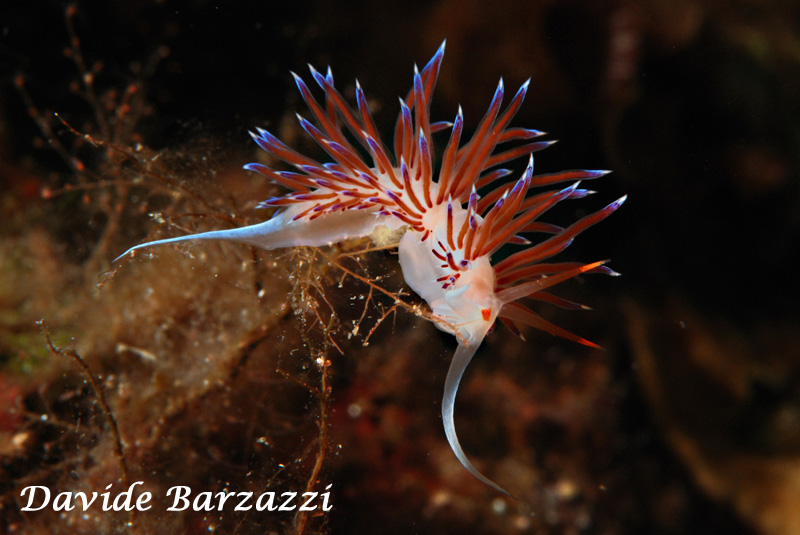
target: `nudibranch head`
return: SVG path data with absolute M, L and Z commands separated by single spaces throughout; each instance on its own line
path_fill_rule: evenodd
M 460 107 L 453 122 L 432 122 L 428 113 L 445 48 L 444 42 L 421 72 L 415 66 L 412 90 L 401 100 L 391 148 L 382 141 L 359 82 L 355 84 L 356 108 L 351 107 L 335 87 L 330 68 L 324 75 L 310 66 L 310 74 L 325 98 L 320 103 L 300 76 L 292 74 L 312 119 L 297 116 L 302 129 L 326 152 L 331 161 L 322 163 L 296 152 L 266 130 L 258 128 L 250 135 L 262 149 L 290 166 L 291 170 L 277 170 L 256 162 L 244 166 L 286 187 L 290 192 L 263 202 L 259 206 L 280 208 L 271 219 L 256 225 L 150 242 L 136 247 L 196 239 L 233 240 L 266 248 L 329 244 L 355 237 L 385 235 L 386 231 L 405 231 L 399 241 L 399 261 L 406 283 L 428 303 L 440 329 L 456 335 L 459 344 L 446 378 L 442 412 L 447 439 L 460 462 L 480 480 L 505 493 L 467 460 L 454 431 L 453 410 L 456 392 L 462 376 L 476 350 L 497 319 L 518 334 L 520 323 L 590 346 L 596 345 L 548 322 L 518 300 L 528 297 L 572 309 L 587 308 L 545 292 L 549 287 L 582 273 L 617 274 L 600 262 L 588 264 L 546 261 L 566 248 L 580 232 L 606 218 L 622 204 L 622 198 L 564 228 L 539 220 L 547 211 L 560 202 L 584 197 L 591 192 L 579 187 L 579 181 L 603 177 L 608 171 L 574 170 L 538 175 L 533 174 L 533 154 L 554 142 L 537 140 L 543 132 L 509 126 L 527 94 L 529 82 L 524 82 L 503 110 L 505 87 L 501 78 L 487 111 L 468 140 L 462 141 L 464 118 Z M 521 177 L 511 184 L 503 179 L 512 173 L 502 166 L 525 156 L 529 161 Z M 441 153 L 441 166 L 436 174 L 433 134 L 449 130 L 449 139 Z M 504 246 L 520 247 L 494 265 L 491 256 Z M 566 182 L 573 182 L 566 187 L 531 193 L 535 189 Z M 536 244 L 525 236 L 544 235 Z

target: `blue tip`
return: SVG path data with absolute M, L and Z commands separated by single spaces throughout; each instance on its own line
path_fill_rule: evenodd
M 613 211 L 620 207 L 627 199 L 627 194 L 626 194 L 609 205 L 606 209 L 612 211 Z
M 422 72 L 427 72 L 433 68 L 437 63 L 441 63 L 442 58 L 444 54 L 446 42 L 446 38 L 441 44 L 429 62 L 425 66 Z
M 312 65 L 308 64 L 309 69 L 312 76 L 318 85 L 324 90 L 326 89 L 326 81 L 324 76 L 315 69 Z
M 365 133 L 361 132 L 363 133 L 367 143 L 369 146 L 372 152 L 378 152 L 382 149 L 381 148 L 378 142 L 370 136 Z
M 403 99 L 400 99 L 401 105 L 401 111 L 404 123 L 412 124 L 411 123 L 411 115 L 410 110 L 406 104 L 405 103 Z
M 420 73 L 415 66 L 414 83 L 414 88 L 415 92 L 420 98 L 424 100 L 424 96 L 422 82 Z
M 530 179 L 532 175 L 534 167 L 534 158 L 532 153 L 529 158 L 529 161 L 526 168 L 525 177 L 528 179 Z
M 244 165 L 243 164 L 243 169 L 261 174 L 263 174 L 262 170 L 268 169 L 265 165 L 257 163 L 249 163 Z
M 493 100 L 498 98 L 502 99 L 502 98 L 504 94 L 504 82 L 502 76 L 499 80 L 498 84 Z
M 299 89 L 304 90 L 302 89 L 307 89 L 307 88 L 301 77 L 294 72 L 290 71 L 291 75 L 292 75 L 295 82 Z
M 525 96 L 528 90 L 531 79 L 530 78 L 524 82 L 520 87 L 515 95 L 514 100 L 520 99 L 524 99 Z
M 454 125 L 453 128 L 455 130 L 460 130 L 463 126 L 463 110 L 461 106 L 459 104 L 457 115 L 454 121 Z

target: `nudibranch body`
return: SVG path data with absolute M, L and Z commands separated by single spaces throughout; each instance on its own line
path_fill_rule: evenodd
M 355 237 L 374 236 L 383 231 L 404 231 L 398 244 L 400 265 L 406 283 L 428 303 L 439 328 L 455 335 L 459 344 L 446 377 L 442 413 L 446 436 L 458 460 L 477 478 L 503 493 L 503 489 L 480 473 L 468 460 L 459 443 L 454 426 L 453 411 L 457 388 L 467 366 L 497 318 L 518 335 L 518 324 L 526 324 L 589 346 L 595 345 L 554 325 L 516 301 L 528 297 L 568 308 L 587 308 L 544 292 L 549 287 L 585 272 L 616 274 L 600 262 L 590 264 L 541 262 L 564 250 L 577 234 L 608 216 L 624 202 L 624 197 L 565 228 L 539 221 L 540 216 L 562 200 L 581 198 L 590 193 L 576 182 L 565 188 L 529 194 L 531 188 L 604 176 L 607 171 L 575 170 L 534 176 L 532 154 L 553 142 L 532 140 L 543 134 L 536 130 L 508 127 L 527 93 L 528 82 L 524 83 L 501 114 L 504 86 L 501 79 L 486 114 L 467 143 L 460 143 L 465 121 L 460 108 L 454 122 L 430 122 L 430 102 L 444 52 L 444 42 L 422 72 L 415 68 L 413 88 L 405 99 L 400 99 L 400 111 L 395 130 L 393 152 L 382 143 L 360 85 L 356 82 L 356 109 L 352 108 L 335 88 L 330 70 L 324 75 L 310 67 L 311 75 L 324 94 L 324 105 L 320 104 L 300 77 L 293 75 L 298 88 L 315 121 L 297 116 L 301 126 L 334 161 L 322 164 L 289 148 L 266 130 L 258 129 L 250 135 L 262 149 L 291 166 L 293 170 L 276 170 L 255 162 L 244 166 L 292 190 L 288 194 L 261 202 L 259 206 L 280 208 L 272 218 L 260 224 L 148 242 L 128 250 L 188 240 L 224 240 L 240 242 L 267 249 L 328 245 Z M 442 157 L 438 177 L 434 177 L 432 134 L 449 128 L 450 136 Z M 499 167 L 508 162 L 528 155 L 527 169 L 515 183 L 501 182 L 511 172 Z M 491 255 L 508 243 L 523 247 L 493 266 Z M 521 234 L 538 233 L 548 236 L 534 245 Z M 350 140 L 354 139 L 371 158 L 368 164 Z M 499 152 L 496 147 L 513 142 L 523 142 Z

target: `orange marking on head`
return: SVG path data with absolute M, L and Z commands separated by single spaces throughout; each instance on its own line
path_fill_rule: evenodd
M 490 308 L 485 308 L 481 309 L 482 316 L 484 321 L 489 321 L 491 316 L 492 309 Z

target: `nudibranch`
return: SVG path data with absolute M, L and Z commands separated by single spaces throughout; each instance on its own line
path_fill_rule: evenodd
M 501 492 L 507 492 L 475 469 L 461 448 L 454 426 L 454 403 L 461 378 L 485 336 L 497 319 L 519 335 L 518 324 L 525 324 L 592 347 L 597 346 L 549 322 L 518 301 L 528 297 L 568 308 L 587 308 L 544 291 L 550 287 L 582 273 L 616 274 L 603 263 L 542 263 L 566 248 L 579 233 L 610 215 L 625 201 L 624 197 L 564 228 L 540 221 L 541 216 L 560 201 L 582 198 L 591 192 L 579 187 L 579 181 L 601 177 L 608 171 L 579 170 L 533 175 L 533 153 L 549 146 L 553 141 L 533 141 L 544 132 L 509 126 L 525 97 L 530 79 L 524 83 L 501 113 L 505 89 L 501 78 L 489 107 L 470 139 L 463 144 L 464 119 L 460 107 L 453 122 L 431 122 L 428 111 L 445 49 L 444 41 L 422 72 L 414 68 L 413 87 L 405 99 L 400 99 L 392 151 L 380 138 L 361 85 L 356 81 L 354 109 L 335 88 L 330 68 L 325 75 L 310 67 L 310 74 L 324 95 L 324 104 L 316 99 L 303 79 L 292 73 L 313 120 L 297 115 L 301 127 L 333 160 L 325 164 L 296 152 L 261 127 L 249 134 L 264 151 L 289 165 L 292 170 L 277 170 L 256 162 L 243 166 L 291 190 L 286 194 L 258 204 L 279 209 L 269 220 L 254 225 L 153 241 L 130 248 L 122 256 L 140 248 L 191 240 L 229 240 L 267 249 L 302 246 L 323 246 L 358 237 L 385 235 L 387 230 L 397 231 L 400 267 L 407 285 L 428 303 L 438 328 L 456 336 L 458 345 L 445 380 L 442 415 L 447 440 L 459 461 L 475 477 Z M 433 134 L 450 130 L 437 178 L 434 163 Z M 515 183 L 502 181 L 511 173 L 503 164 L 527 156 L 529 164 Z M 508 243 L 522 247 L 494 265 L 491 256 Z M 531 189 L 571 181 L 568 187 L 535 193 Z M 546 237 L 535 244 L 522 235 L 532 232 Z M 362 157 L 362 151 L 369 153 L 369 162 Z

